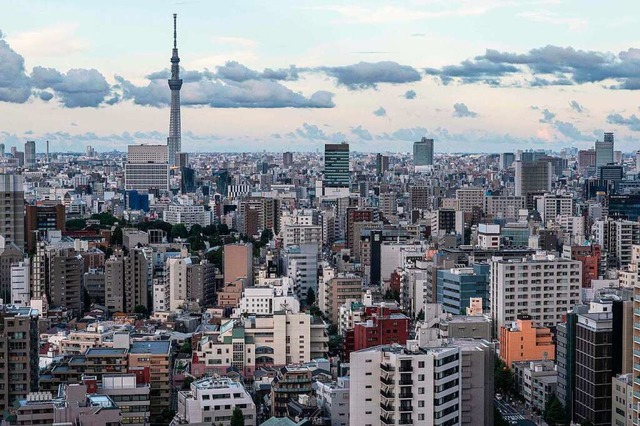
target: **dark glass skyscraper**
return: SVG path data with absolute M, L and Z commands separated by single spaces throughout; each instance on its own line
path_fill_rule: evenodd
M 414 142 L 413 147 L 413 154 L 414 166 L 429 166 L 433 165 L 434 145 L 434 140 L 423 137 L 419 142 Z
M 349 157 L 349 144 L 344 142 L 340 144 L 326 144 L 324 160 L 325 164 L 325 171 L 324 186 L 331 188 L 342 188 L 350 186 Z

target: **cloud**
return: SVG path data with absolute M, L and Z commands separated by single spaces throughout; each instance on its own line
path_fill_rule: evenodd
M 220 44 L 229 45 L 239 46 L 245 48 L 254 48 L 258 45 L 257 41 L 250 39 L 238 37 L 223 36 L 213 38 L 214 43 Z
M 79 24 L 58 23 L 53 25 L 36 30 L 22 32 L 10 37 L 11 45 L 18 51 L 32 59 L 35 57 L 59 57 L 85 51 L 88 47 L 88 43 L 75 35 Z
M 553 123 L 554 120 L 556 116 L 556 114 L 552 112 L 545 108 L 542 112 L 542 118 L 538 121 L 541 123 Z
M 584 134 L 578 129 L 572 123 L 559 121 L 555 121 L 553 124 L 554 128 L 563 135 L 573 140 L 578 141 L 586 141 L 592 139 L 590 135 Z
M 299 138 L 313 140 L 318 141 L 316 140 L 335 142 L 341 142 L 346 140 L 346 136 L 340 132 L 329 134 L 326 133 L 316 125 L 309 124 L 305 122 L 302 125 L 302 127 L 296 129 L 295 132 L 289 133 L 289 135 Z
M 625 126 L 631 130 L 640 132 L 640 118 L 634 114 L 628 117 L 623 117 L 622 115 L 615 113 L 607 115 L 607 122 L 611 124 L 620 125 Z
M 478 114 L 476 112 L 470 111 L 468 107 L 463 103 L 455 103 L 453 107 L 454 109 L 452 116 L 458 118 L 464 118 L 468 117 L 473 118 L 477 117 Z
M 34 67 L 31 77 L 35 88 L 42 89 L 52 89 L 61 99 L 63 105 L 70 108 L 83 107 L 96 107 L 100 105 L 111 92 L 111 88 L 102 74 L 94 69 L 71 69 L 65 74 L 51 68 Z
M 351 133 L 355 134 L 357 136 L 361 139 L 368 141 L 371 141 L 373 138 L 370 132 L 366 129 L 360 125 L 356 127 L 351 127 Z
M 361 62 L 352 65 L 332 67 L 323 67 L 316 69 L 332 77 L 336 78 L 338 85 L 344 86 L 351 90 L 374 88 L 380 83 L 388 83 L 397 84 L 413 82 L 421 80 L 420 73 L 413 67 L 396 63 L 391 61 L 382 61 L 377 63 Z
M 386 116 L 386 109 L 381 106 L 377 110 L 373 111 L 373 113 L 375 116 L 382 117 Z
M 438 76 L 443 84 L 448 84 L 454 79 L 464 84 L 474 83 L 505 84 L 504 78 L 517 75 L 534 75 L 533 80 L 525 81 L 530 87 L 595 83 L 612 80 L 617 83 L 609 88 L 635 90 L 640 89 L 640 49 L 632 48 L 615 54 L 608 52 L 588 51 L 567 47 L 548 45 L 522 53 L 502 52 L 488 48 L 485 54 L 462 62 L 460 65 L 448 65 L 439 69 L 427 68 L 427 74 Z
M 385 138 L 390 139 L 394 139 L 404 141 L 418 141 L 427 134 L 428 130 L 423 127 L 414 127 L 412 128 L 402 128 L 395 131 L 390 135 L 384 134 L 379 138 L 383 139 Z
M 586 109 L 576 101 L 574 100 L 573 100 L 568 103 L 573 111 L 581 114 L 587 111 L 586 110 Z
M 580 31 L 585 30 L 588 26 L 588 22 L 586 19 L 574 17 L 562 17 L 557 14 L 547 10 L 537 10 L 539 11 L 534 11 L 519 13 L 517 16 L 527 19 L 534 22 L 551 24 L 565 27 L 572 31 Z
M 208 106 L 218 108 L 332 108 L 336 105 L 333 101 L 333 93 L 325 91 L 318 91 L 307 97 L 286 87 L 275 81 L 269 80 L 248 80 L 244 81 L 224 80 L 204 76 L 200 80 L 188 84 L 184 84 L 181 91 L 181 104 L 187 106 Z M 145 86 L 137 86 L 122 77 L 118 76 L 116 78 L 124 100 L 132 100 L 135 104 L 147 106 L 162 107 L 170 104 L 170 92 L 167 88 L 165 80 L 152 80 Z M 238 78 L 238 73 L 233 75 Z
M 0 32 L 0 102 L 25 103 L 31 95 L 31 83 L 29 77 L 27 76 L 24 64 L 24 58 L 13 50 L 3 38 L 2 32 Z
M 38 95 L 40 99 L 46 102 L 47 102 L 53 98 L 54 96 L 51 92 L 47 91 L 43 91 L 38 94 Z
M 409 99 L 410 100 L 415 99 L 417 95 L 415 91 L 413 90 L 407 90 L 404 95 L 405 99 Z

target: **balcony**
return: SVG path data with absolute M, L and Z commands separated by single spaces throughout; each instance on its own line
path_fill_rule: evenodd
M 410 379 L 403 379 L 399 381 L 400 386 L 409 386 L 413 385 L 413 381 Z
M 395 421 L 394 421 L 393 417 L 390 417 L 380 416 L 380 420 L 382 425 L 395 425 Z
M 396 398 L 395 397 L 394 393 L 390 391 L 386 391 L 382 390 L 381 389 L 380 394 L 383 398 L 392 399 Z
M 400 392 L 398 396 L 399 399 L 412 399 L 413 397 L 413 393 L 411 392 Z
M 395 371 L 395 367 L 391 365 L 382 363 L 381 362 L 380 367 L 383 371 L 389 372 L 393 372 Z
M 410 364 L 401 364 L 400 368 L 399 369 L 400 372 L 412 372 L 413 370 L 412 365 Z
M 412 405 L 408 404 L 410 405 L 400 405 L 399 411 L 402 412 L 408 412 L 413 411 L 413 409 Z
M 400 425 L 412 425 L 413 423 L 412 419 L 410 418 L 401 418 L 399 422 Z
M 388 385 L 393 385 L 395 381 L 394 380 L 392 377 L 387 378 L 385 377 L 381 377 L 380 380 L 383 384 Z
M 381 410 L 387 413 L 393 414 L 395 412 L 395 408 L 393 404 L 387 404 L 381 403 L 380 406 Z

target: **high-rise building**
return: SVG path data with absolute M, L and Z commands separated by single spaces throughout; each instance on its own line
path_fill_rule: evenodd
M 596 220 L 592 228 L 596 241 L 602 248 L 602 265 L 604 272 L 608 269 L 620 269 L 626 267 L 632 260 L 632 246 L 640 244 L 640 223 L 627 220 L 615 220 L 611 218 L 607 218 L 604 220 Z
M 196 173 L 194 169 L 187 167 L 181 167 L 181 192 L 184 194 L 189 193 L 193 193 L 197 190 L 196 181 Z
M 507 324 L 500 328 L 500 356 L 505 362 L 508 367 L 512 368 L 513 362 L 547 360 L 553 360 L 555 357 L 555 347 L 553 342 L 551 329 L 544 327 L 535 327 L 532 325 L 531 316 L 527 314 L 518 314 L 517 321 Z
M 15 174 L 0 174 L 0 199 L 5 200 L 0 205 L 0 233 L 5 239 L 6 244 L 15 244 L 20 250 L 24 250 L 25 244 L 24 197 L 23 176 Z
M 16 400 L 26 398 L 28 393 L 37 389 L 38 381 L 38 339 L 37 312 L 29 307 L 20 307 L 4 305 L 0 305 L 0 370 L 4 376 L 0 390 L 0 413 L 5 412 L 13 408 Z
M 171 91 L 171 104 L 170 117 L 169 136 L 167 140 L 168 162 L 170 166 L 177 166 L 179 160 L 178 155 L 181 151 L 181 124 L 180 101 L 180 91 L 183 81 L 179 77 L 179 68 L 180 59 L 178 55 L 177 40 L 177 14 L 173 14 L 174 26 L 174 40 L 171 61 L 171 77 L 168 81 L 169 87 Z
M 149 309 L 149 291 L 152 287 L 153 277 L 153 250 L 147 246 L 142 248 L 134 248 L 129 251 L 128 255 L 125 259 L 125 275 L 124 298 L 124 305 L 126 313 L 133 313 L 139 305 Z
M 36 162 L 36 148 L 35 141 L 27 141 L 25 144 L 25 167 L 30 168 L 35 168 Z
M 128 365 L 130 370 L 139 369 L 148 369 L 150 374 L 150 402 L 151 424 L 162 424 L 162 411 L 166 409 L 168 403 L 171 397 L 172 390 L 171 383 L 172 370 L 171 359 L 171 343 L 168 341 L 135 341 L 131 343 L 128 353 Z
M 494 322 L 494 335 L 497 336 L 500 327 L 517 320 L 517 314 L 528 313 L 535 324 L 547 327 L 553 327 L 562 320 L 568 309 L 574 305 L 580 302 L 580 291 L 582 280 L 582 262 L 558 258 L 543 252 L 520 260 L 505 260 L 499 257 L 495 257 L 491 260 L 490 289 L 491 302 L 490 307 L 491 315 Z
M 595 141 L 595 151 L 596 159 L 595 163 L 596 169 L 600 167 L 614 162 L 614 133 L 604 133 L 604 141 Z
M 485 191 L 481 188 L 461 188 L 456 190 L 456 198 L 458 202 L 458 209 L 463 212 L 472 212 L 474 207 L 478 207 L 484 210 L 485 200 Z
M 118 250 L 114 254 L 113 256 L 105 261 L 105 294 L 104 298 L 106 306 L 110 312 L 122 312 L 125 310 L 124 303 L 124 291 L 125 263 L 122 255 L 122 251 Z
M 51 256 L 49 261 L 50 271 L 49 294 L 52 306 L 63 307 L 70 311 L 76 316 L 83 314 L 83 285 L 84 261 L 80 255 L 72 249 L 60 249 Z
M 128 145 L 127 161 L 125 165 L 125 190 L 150 191 L 167 191 L 169 188 L 169 166 L 167 162 L 167 150 L 166 146 L 160 145 Z
M 517 161 L 515 169 L 515 196 L 525 196 L 525 201 L 527 208 L 532 207 L 532 200 L 528 199 L 533 192 L 547 192 L 551 190 L 552 178 L 553 173 L 551 163 L 545 161 L 529 162 Z
M 285 168 L 293 165 L 293 153 L 291 152 L 284 152 L 283 155 L 283 165 Z
M 350 184 L 349 157 L 349 144 L 345 142 L 338 144 L 325 144 L 324 167 L 325 165 L 324 180 L 324 187 L 331 188 L 348 188 Z
M 385 155 L 379 153 L 377 154 L 376 155 L 376 174 L 379 176 L 383 175 L 385 171 L 389 170 L 389 157 Z
M 501 170 L 504 170 L 509 168 L 515 161 L 515 154 L 511 152 L 507 152 L 509 153 L 501 153 L 500 156 L 500 163 L 499 165 Z
M 30 252 L 34 249 L 37 241 L 37 233 L 41 231 L 56 230 L 65 231 L 65 206 L 62 204 L 44 205 L 39 206 L 33 205 L 27 205 L 25 208 L 26 212 L 25 217 L 25 240 L 27 251 Z
M 0 145 L 0 157 L 5 157 L 6 147 L 5 149 L 5 145 L 6 144 L 2 143 Z
M 588 150 L 580 150 L 578 153 L 578 167 L 581 169 L 587 169 L 585 168 L 595 167 L 596 161 L 596 152 L 593 148 Z
M 423 137 L 420 141 L 414 142 L 413 147 L 413 156 L 414 166 L 433 166 L 434 146 L 434 140 Z

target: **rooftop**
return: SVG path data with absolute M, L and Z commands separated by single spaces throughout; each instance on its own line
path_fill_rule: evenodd
M 171 345 L 169 341 L 142 341 L 140 342 L 132 342 L 129 352 L 131 354 L 149 354 L 160 355 L 169 354 Z

